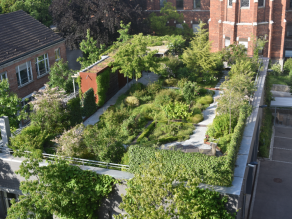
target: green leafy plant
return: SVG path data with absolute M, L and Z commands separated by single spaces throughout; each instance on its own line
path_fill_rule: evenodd
M 88 117 L 95 113 L 97 109 L 97 106 L 95 100 L 94 90 L 91 88 L 85 92 L 83 96 L 83 102 L 84 106 L 83 107 L 83 113 L 85 117 Z
M 132 107 L 134 107 L 137 106 L 135 107 L 139 106 L 140 102 L 139 104 L 139 99 L 136 97 L 132 96 L 128 96 L 125 100 L 126 105 Z
M 82 122 L 82 111 L 80 103 L 81 103 L 80 98 L 78 97 L 72 99 L 67 102 L 67 108 L 70 120 L 70 127 L 72 127 Z
M 105 70 L 96 77 L 97 87 L 98 103 L 97 102 L 98 107 L 101 107 L 105 102 L 106 98 L 106 94 L 108 90 L 109 86 L 110 78 L 110 69 L 108 68 Z
M 276 76 L 280 76 L 282 73 L 281 65 L 278 63 L 276 63 L 272 65 L 271 69 L 274 75 Z
M 286 60 L 284 64 L 284 69 L 291 77 L 292 75 L 292 58 L 290 58 Z
M 185 119 L 190 116 L 189 109 L 188 105 L 185 104 L 181 102 L 177 102 L 173 103 L 169 103 L 166 105 L 161 106 L 166 115 L 168 119 Z
M 11 200 L 12 205 L 8 210 L 7 218 L 11 219 L 26 218 L 30 215 L 32 215 L 36 218 L 51 218 L 53 214 L 60 218 L 97 218 L 96 212 L 100 204 L 102 199 L 106 197 L 112 190 L 113 186 L 118 181 L 107 175 L 97 175 L 95 172 L 81 169 L 78 166 L 72 165 L 67 161 L 60 159 L 53 160 L 54 162 L 48 161 L 48 166 L 39 166 L 39 163 L 43 160 L 32 157 L 23 161 L 17 173 L 26 178 L 26 181 L 21 182 L 20 189 L 24 195 L 19 195 L 19 201 Z M 27 180 L 33 175 L 38 180 Z
M 196 96 L 199 96 L 199 89 L 200 89 L 196 82 L 191 83 L 193 82 L 188 81 L 188 82 L 184 84 L 183 89 L 182 88 L 183 95 L 186 101 L 189 105 L 195 100 Z

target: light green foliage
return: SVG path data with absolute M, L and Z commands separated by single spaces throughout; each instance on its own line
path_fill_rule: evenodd
M 184 102 L 177 102 L 179 101 L 172 103 L 165 104 L 167 105 L 162 105 L 161 107 L 165 113 L 168 119 L 185 119 L 190 116 L 189 110 L 189 106 L 183 103 Z
M 163 8 L 160 10 L 160 14 L 158 17 L 156 13 L 151 13 L 149 17 L 150 25 L 151 30 L 157 35 L 161 36 L 168 35 L 174 35 L 172 34 L 179 35 L 183 35 L 184 37 L 188 37 L 192 36 L 192 29 L 188 27 L 188 25 L 184 23 L 183 22 L 183 14 L 177 12 L 176 8 L 169 2 L 165 3 Z M 167 21 L 171 21 L 169 20 L 175 20 L 183 26 L 183 29 L 177 28 L 173 26 L 166 25 Z
M 244 45 L 240 44 L 232 44 L 227 47 L 223 48 L 221 52 L 222 53 L 222 57 L 223 61 L 227 61 L 229 66 L 230 65 L 235 64 L 238 60 L 242 60 L 247 61 L 245 60 L 249 59 L 247 55 L 247 50 Z
M 94 63 L 98 61 L 100 58 L 101 53 L 105 50 L 104 45 L 100 45 L 100 47 L 97 46 L 97 41 L 93 39 L 94 38 L 90 36 L 90 29 L 88 29 L 87 32 L 86 40 L 82 40 L 82 41 L 80 44 L 80 49 L 83 53 L 83 57 L 81 57 L 77 58 L 77 60 L 81 65 L 81 67 L 82 69 L 89 66 Z
M 211 53 L 211 42 L 209 41 L 207 29 L 203 27 L 207 24 L 201 22 L 199 31 L 197 32 L 195 36 L 190 43 L 190 46 L 184 50 L 182 57 L 183 62 L 187 67 L 196 77 L 196 81 L 202 83 L 206 80 L 206 83 L 210 82 L 217 73 L 216 69 L 217 61 L 217 56 Z
M 137 139 L 137 142 L 139 142 L 144 138 L 148 137 L 149 134 L 154 130 L 155 126 L 155 122 L 152 122 L 143 132 Z
M 84 99 L 83 100 L 84 107 L 83 108 L 83 113 L 85 117 L 88 117 L 95 113 L 97 109 L 97 106 L 95 102 L 95 97 L 94 92 L 92 88 L 91 88 L 85 92 L 83 96 Z
M 239 60 L 233 65 L 232 65 L 231 69 L 228 74 L 231 78 L 235 75 L 242 74 L 248 75 L 253 77 L 256 73 L 257 69 L 257 64 L 255 63 L 251 60 Z
M 105 123 L 103 127 L 99 127 L 96 125 L 89 127 L 86 128 L 83 133 L 84 142 L 89 151 L 91 151 L 94 155 L 96 160 L 101 161 L 114 163 L 118 163 L 120 162 L 124 152 L 125 152 L 125 149 L 121 141 L 122 140 L 121 135 L 118 128 L 110 123 Z
M 182 88 L 187 84 L 189 80 L 187 78 L 183 78 L 178 81 L 177 85 L 180 89 L 184 89 Z
M 164 80 L 164 84 L 167 86 L 172 86 L 173 87 L 177 85 L 178 80 L 174 78 L 169 78 Z
M 227 150 L 230 146 L 229 147 L 232 136 L 232 134 L 227 134 L 229 135 L 226 135 L 222 137 L 221 137 L 215 141 L 213 142 L 216 142 L 218 147 L 219 147 L 221 151 L 223 154 L 227 152 Z
M 198 100 L 197 98 L 197 102 L 203 105 L 208 105 L 212 103 L 213 101 L 213 100 L 212 96 L 207 95 L 202 97 L 201 96 Z
M 251 76 L 244 74 L 238 74 L 233 76 L 233 78 L 222 83 L 221 88 L 224 90 L 218 101 L 217 113 L 221 114 L 230 113 L 236 116 L 239 112 L 238 109 L 243 105 L 247 103 L 247 99 L 245 97 L 249 97 L 255 90 L 255 85 L 252 76 Z
M 106 94 L 108 90 L 109 86 L 110 78 L 110 72 L 111 72 L 109 68 L 108 68 L 105 70 L 96 77 L 97 86 L 98 102 L 97 104 L 99 108 L 100 107 L 105 103 L 106 98 Z
M 153 96 L 157 94 L 162 88 L 162 84 L 158 81 L 147 85 L 147 89 L 146 87 L 148 93 Z
M 159 107 L 160 107 L 167 104 L 171 102 L 178 101 L 182 101 L 183 99 L 183 97 L 178 93 L 174 91 L 176 90 L 170 89 L 164 89 L 162 90 L 156 94 L 154 101 L 154 104 Z
M 258 60 L 259 56 L 259 51 L 264 49 L 265 45 L 268 41 L 268 40 L 263 39 L 267 37 L 267 36 L 266 34 L 263 38 L 263 36 L 257 37 L 252 36 L 253 48 L 253 55 L 254 53 L 253 58 L 254 60 Z
M 51 0 L 43 0 L 45 1 L 37 0 L 1 0 L 0 3 L 0 9 L 2 8 L 2 11 L 0 10 L 0 13 L 8 13 L 20 10 L 22 10 L 29 14 L 33 17 L 38 20 L 45 25 L 48 26 L 52 24 L 52 19 L 50 14 L 49 13 L 49 7 L 51 3 Z
M 63 100 L 65 96 L 64 91 L 60 91 L 57 87 L 51 88 L 45 83 L 45 89 L 39 91 L 33 95 L 35 99 L 34 101 L 30 102 L 30 104 L 33 108 L 33 112 L 30 113 L 31 122 L 37 126 L 41 127 L 41 130 L 49 133 L 53 135 L 61 133 L 70 126 L 70 121 L 68 111 L 66 111 L 66 106 Z
M 157 60 L 157 58 L 153 56 L 158 52 L 156 51 L 149 51 L 147 48 L 147 42 L 145 42 L 143 35 L 139 34 L 140 35 L 134 35 L 132 40 L 120 46 L 118 51 L 114 56 L 114 61 L 110 65 L 112 68 L 112 72 L 116 72 L 118 69 L 125 77 L 134 78 L 137 80 L 142 76 L 142 71 L 149 70 L 152 72 L 158 73 L 158 70 L 160 65 Z
M 74 71 L 69 69 L 68 64 L 68 62 L 64 62 L 63 59 L 58 60 L 60 61 L 54 63 L 54 64 L 50 69 L 49 80 L 48 84 L 52 87 L 59 87 L 59 88 L 64 90 L 68 93 L 74 92 L 73 91 L 73 80 L 71 76 L 72 76 L 76 73 Z
M 195 115 L 188 118 L 187 121 L 192 123 L 196 124 L 202 121 L 203 121 L 204 118 L 202 114 L 201 113 L 199 114 L 195 114 Z
M 200 183 L 200 179 L 195 174 L 188 175 L 184 165 L 176 165 L 172 167 L 172 172 L 168 173 L 163 172 L 166 166 L 165 157 L 157 152 L 147 167 L 140 173 L 135 174 L 135 177 L 128 182 L 128 188 L 126 196 L 122 196 L 123 201 L 119 207 L 124 209 L 128 213 L 125 215 L 120 215 L 115 217 L 120 219 L 125 217 L 130 218 L 155 218 L 159 219 L 174 218 L 184 218 L 188 219 L 195 218 L 223 218 L 230 219 L 234 218 L 234 215 L 228 213 L 224 205 L 228 202 L 228 197 L 221 197 L 219 192 L 201 189 L 198 188 L 198 184 Z
M 17 171 L 20 175 L 26 178 L 26 181 L 21 182 L 20 189 L 24 195 L 19 195 L 19 202 L 12 201 L 13 205 L 9 208 L 7 218 L 12 219 L 41 218 L 52 218 L 53 214 L 60 218 L 74 219 L 95 218 L 97 217 L 96 212 L 100 204 L 102 199 L 108 195 L 112 190 L 112 185 L 118 181 L 107 175 L 97 175 L 94 171 L 81 170 L 78 166 L 70 165 L 67 161 L 59 159 L 54 160 L 54 162 L 49 162 L 48 166 L 39 167 L 39 162 L 42 162 L 42 159 L 36 159 L 32 157 L 22 162 L 19 172 Z M 31 176 L 36 176 L 38 180 L 27 180 Z
M 128 96 L 125 100 L 125 102 L 127 105 L 128 106 L 132 107 L 139 106 L 139 99 L 136 97 L 132 96 Z
M 188 82 L 184 84 L 183 89 L 182 88 L 183 95 L 185 99 L 188 104 L 191 104 L 199 94 L 199 89 L 200 89 L 196 82 L 191 83 L 193 82 L 188 81 Z
M 64 131 L 61 136 L 51 141 L 55 142 L 57 145 L 57 154 L 60 155 L 72 157 L 86 158 L 88 155 L 88 151 L 83 141 L 83 135 L 82 135 L 85 128 L 83 124 L 80 124 L 67 131 Z
M 10 91 L 8 80 L 4 79 L 5 80 L 0 81 L 0 117 L 3 116 L 8 116 L 9 118 L 9 123 L 12 129 L 14 129 L 18 128 L 19 121 L 22 119 L 26 119 L 27 118 L 27 114 L 25 112 L 26 106 L 23 110 L 20 103 L 22 98 L 18 98 L 17 94 L 14 94 L 14 93 Z M 18 110 L 21 113 L 17 114 Z
M 34 125 L 30 125 L 22 130 L 21 133 L 11 138 L 11 147 L 16 150 L 27 151 L 31 151 L 38 150 L 42 152 L 46 142 L 47 143 L 48 143 L 50 136 L 50 135 L 47 131 L 43 130 L 38 126 Z
M 287 73 L 288 71 L 289 76 L 292 76 L 292 58 L 290 58 L 286 60 L 284 64 L 284 69 Z
M 129 40 L 132 36 L 127 33 L 129 33 L 130 25 L 131 27 L 131 22 L 130 22 L 127 24 L 123 24 L 123 21 L 121 21 L 120 24 L 121 29 L 120 29 L 117 31 L 120 35 L 118 39 L 117 37 L 117 42 L 125 42 Z

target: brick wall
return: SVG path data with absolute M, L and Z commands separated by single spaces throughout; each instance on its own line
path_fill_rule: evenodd
M 28 95 L 44 86 L 45 83 L 48 82 L 48 76 L 49 74 L 42 76 L 38 78 L 38 76 L 35 64 L 35 58 L 44 54 L 48 53 L 49 62 L 50 68 L 55 62 L 55 52 L 54 54 L 55 49 L 60 48 L 61 57 L 66 61 L 66 49 L 65 44 L 64 42 L 45 50 L 39 52 L 29 57 L 16 62 L 6 67 L 0 67 L 0 73 L 5 72 L 6 70 L 11 91 L 12 91 L 17 94 L 20 98 L 22 98 Z M 18 87 L 16 72 L 16 67 L 28 61 L 31 61 L 32 72 L 32 76 L 33 78 L 32 82 L 22 87 Z

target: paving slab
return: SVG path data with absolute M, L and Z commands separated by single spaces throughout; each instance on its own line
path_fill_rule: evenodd
M 272 159 L 275 160 L 279 161 L 290 162 L 292 163 L 292 150 L 287 149 L 283 149 L 275 148 L 274 146 L 273 150 L 273 154 Z
M 283 126 L 285 127 L 276 126 L 275 131 L 275 136 L 277 137 L 281 137 L 292 138 L 292 129 L 291 127 L 287 127 Z
M 292 138 L 290 139 L 285 138 L 281 137 L 279 137 L 275 136 L 274 139 L 274 147 L 279 148 L 291 149 L 292 151 Z

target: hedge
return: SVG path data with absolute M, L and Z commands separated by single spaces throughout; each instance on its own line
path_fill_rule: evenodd
M 83 111 L 83 115 L 86 117 L 88 117 L 95 113 L 97 109 L 97 106 L 95 102 L 94 90 L 91 88 L 85 92 L 83 96 L 84 98 L 83 100 L 84 104 Z
M 140 142 L 142 138 L 147 137 L 150 133 L 151 132 L 152 132 L 155 127 L 155 122 L 152 122 L 142 133 L 137 139 L 137 142 Z
M 69 113 L 70 122 L 70 126 L 72 126 L 72 127 L 82 122 L 82 112 L 80 102 L 80 98 L 78 97 L 76 98 L 74 98 L 68 101 L 67 106 Z
M 110 73 L 111 71 L 109 67 L 108 69 L 107 69 L 101 73 L 96 77 L 97 87 L 98 102 L 97 104 L 99 107 L 103 105 L 105 102 L 106 98 L 106 94 L 109 88 L 110 77 Z
M 130 146 L 129 151 L 129 171 L 134 174 L 139 172 L 143 165 L 147 165 L 151 160 L 151 159 L 155 159 L 155 152 L 159 152 L 163 155 L 163 159 L 165 163 L 165 168 L 163 171 L 166 173 L 171 173 L 173 170 L 173 166 L 178 165 L 185 165 L 189 173 L 194 172 L 198 177 L 202 179 L 202 182 L 208 184 L 212 185 L 227 186 L 231 186 L 237 153 L 241 143 L 242 136 L 244 129 L 247 116 L 248 118 L 250 106 L 244 106 L 241 110 L 237 125 L 234 130 L 227 155 L 219 157 L 213 156 L 209 156 L 204 154 L 196 153 L 185 153 L 180 151 L 166 150 L 162 150 L 154 148 L 142 147 L 135 145 Z

